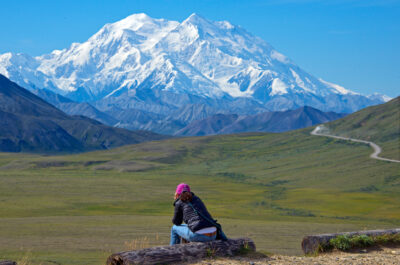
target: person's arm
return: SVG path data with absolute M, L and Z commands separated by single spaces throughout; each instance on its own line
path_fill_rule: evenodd
M 180 203 L 175 203 L 174 216 L 172 220 L 173 224 L 177 225 L 181 225 L 183 221 L 183 215 L 182 208 Z

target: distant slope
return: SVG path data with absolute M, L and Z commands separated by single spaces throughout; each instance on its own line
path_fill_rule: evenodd
M 209 135 L 220 134 L 222 130 L 226 127 L 231 125 L 235 123 L 239 117 L 238 115 L 234 114 L 215 114 L 208 118 L 190 123 L 189 125 L 182 129 L 177 132 L 176 135 L 185 136 L 200 136 Z
M 82 115 L 87 117 L 98 121 L 104 124 L 112 126 L 119 122 L 115 118 L 105 113 L 100 111 L 96 108 L 90 104 L 85 102 L 75 102 L 70 99 L 55 93 L 49 90 L 43 89 L 36 89 L 31 92 L 53 105 L 64 112 L 70 115 Z
M 77 152 L 89 150 L 106 149 L 127 144 L 132 144 L 150 140 L 166 138 L 163 136 L 149 132 L 141 131 L 134 132 L 122 129 L 106 126 L 98 122 L 82 116 L 70 116 L 59 110 L 50 104 L 9 80 L 0 74 L 0 151 L 14 152 Z
M 394 159 L 400 159 L 400 96 L 388 102 L 375 106 L 369 107 L 349 115 L 344 118 L 327 124 L 326 126 L 328 129 L 330 134 L 347 137 L 371 141 L 376 143 L 383 148 L 382 156 Z
M 202 104 L 188 104 L 183 107 L 178 109 L 168 116 L 132 108 L 126 109 L 113 107 L 103 112 L 86 102 L 77 102 L 46 89 L 37 89 L 32 91 L 36 95 L 70 115 L 81 115 L 98 121 L 104 124 L 121 128 L 132 130 L 145 130 L 167 135 L 190 136 L 200 136 L 220 134 L 227 134 L 243 132 L 282 132 L 306 127 L 338 119 L 346 115 L 333 112 L 323 112 L 314 108 L 306 106 L 294 110 L 274 112 L 266 112 L 258 113 L 259 109 L 248 108 L 248 113 L 240 115 Z
M 215 134 L 227 134 L 245 132 L 283 132 L 303 128 L 317 124 L 328 122 L 345 116 L 346 115 L 332 112 L 323 112 L 314 108 L 305 106 L 294 110 L 275 112 L 266 112 L 254 115 L 244 116 L 240 116 L 233 114 L 217 114 L 200 121 L 194 121 L 184 128 L 178 131 L 175 135 L 196 136 Z

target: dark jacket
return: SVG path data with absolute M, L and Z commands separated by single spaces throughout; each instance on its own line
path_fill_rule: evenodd
M 179 199 L 177 199 L 174 203 L 175 208 L 174 215 L 172 222 L 176 225 L 181 225 L 182 222 L 186 223 L 191 231 L 194 232 L 204 228 L 214 226 L 205 220 L 195 212 L 190 205 L 186 202 L 184 202 Z M 198 197 L 192 193 L 193 197 L 191 203 L 198 212 L 200 212 L 208 218 L 214 220 L 199 197 Z

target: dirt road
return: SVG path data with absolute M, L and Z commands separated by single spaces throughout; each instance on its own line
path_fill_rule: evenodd
M 315 128 L 311 133 L 311 135 L 322 136 L 329 137 L 337 139 L 346 140 L 368 144 L 374 149 L 374 151 L 370 156 L 370 158 L 385 161 L 400 163 L 400 161 L 398 160 L 383 158 L 378 156 L 382 151 L 381 147 L 376 144 L 372 142 L 358 139 L 344 137 L 332 135 L 324 133 L 320 133 L 324 126 L 320 125 Z

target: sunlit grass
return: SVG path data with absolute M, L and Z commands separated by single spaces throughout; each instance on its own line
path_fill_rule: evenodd
M 64 156 L 48 156 L 0 153 L 0 259 L 21 259 L 29 249 L 33 264 L 49 264 L 53 261 L 63 264 L 101 264 L 113 252 L 125 250 L 137 240 L 149 239 L 148 245 L 168 244 L 173 209 L 172 198 L 176 184 L 186 181 L 203 200 L 215 218 L 219 219 L 228 235 L 233 237 L 248 236 L 254 239 L 259 250 L 277 253 L 300 254 L 300 243 L 303 236 L 312 233 L 348 231 L 369 228 L 391 227 L 400 225 L 400 165 L 369 159 L 371 149 L 366 145 L 313 136 L 309 136 L 310 128 L 282 134 L 243 134 L 239 135 L 174 139 L 123 147 L 111 150 Z M 136 165 L 152 165 L 147 168 Z

